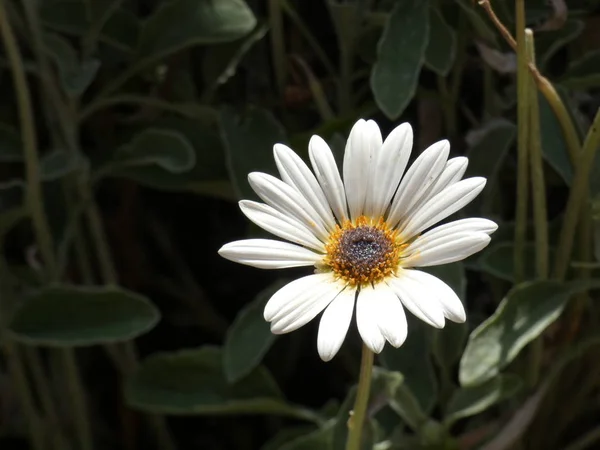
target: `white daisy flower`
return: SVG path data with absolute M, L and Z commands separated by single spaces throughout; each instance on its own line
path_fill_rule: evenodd
M 249 239 L 228 243 L 219 250 L 220 255 L 235 262 L 266 269 L 315 266 L 314 273 L 289 283 L 274 294 L 265 306 L 264 315 L 274 334 L 288 333 L 301 327 L 321 313 L 317 344 L 319 355 L 325 361 L 331 360 L 341 347 L 349 328 L 356 304 L 356 322 L 362 340 L 375 353 L 381 352 L 386 341 L 395 347 L 401 346 L 407 337 L 407 324 L 404 308 L 425 322 L 437 328 L 444 327 L 445 319 L 464 323 L 466 317 L 463 305 L 451 288 L 439 279 L 416 268 L 459 261 L 483 249 L 490 241 L 490 234 L 498 228 L 494 222 L 481 218 L 461 219 L 432 228 L 435 224 L 456 212 L 476 197 L 487 181 L 479 176 L 462 180 L 468 161 L 465 157 L 449 158 L 449 143 L 445 140 L 434 144 L 424 151 L 405 173 L 413 142 L 413 132 L 407 122 L 394 129 L 384 142 L 376 122 L 360 119 L 352 129 L 344 151 L 343 182 L 331 151 L 323 139 L 314 135 L 309 144 L 309 154 L 313 172 L 290 148 L 280 144 L 274 145 L 274 155 L 281 179 L 262 173 L 251 173 L 248 178 L 252 188 L 265 203 L 243 200 L 239 204 L 243 213 L 257 225 L 288 242 L 265 239 Z

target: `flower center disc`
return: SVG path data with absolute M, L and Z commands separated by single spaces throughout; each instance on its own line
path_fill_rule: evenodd
M 373 225 L 366 217 L 360 216 L 355 223 L 348 222 L 337 228 L 332 234 L 326 248 L 327 254 L 326 263 L 333 271 L 338 276 L 352 285 L 362 285 L 379 282 L 394 272 L 398 265 L 400 253 L 400 248 L 396 242 L 396 235 L 395 231 L 390 231 L 383 220 Z

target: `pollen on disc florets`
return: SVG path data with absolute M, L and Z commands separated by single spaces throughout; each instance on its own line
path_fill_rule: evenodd
M 341 226 L 337 225 L 335 231 L 331 233 L 326 248 L 325 264 L 339 277 L 353 286 L 376 283 L 393 274 L 398 267 L 402 250 L 406 245 L 399 242 L 397 230 L 390 230 L 385 221 L 381 218 L 377 220 L 370 219 L 365 216 L 361 216 L 354 221 L 345 221 Z

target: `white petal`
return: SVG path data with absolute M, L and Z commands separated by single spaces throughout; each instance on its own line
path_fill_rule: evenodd
M 383 348 L 385 343 L 385 339 L 379 327 L 378 321 L 381 304 L 378 294 L 371 286 L 361 289 L 358 295 L 356 310 L 356 317 L 358 330 L 362 339 L 366 346 L 376 353 L 380 353 Z
M 229 243 L 222 246 L 218 253 L 223 257 L 232 261 L 264 269 L 274 269 L 307 266 L 313 265 L 322 260 L 322 256 L 302 247 L 285 242 L 265 239 L 248 239 Z
M 329 231 L 333 230 L 335 224 L 335 220 L 324 193 L 316 178 L 301 158 L 287 146 L 277 143 L 274 147 L 274 158 L 280 174 L 283 181 L 296 188 L 315 209 L 327 227 Z
M 462 260 L 481 250 L 487 246 L 491 239 L 489 235 L 484 233 L 470 233 L 455 233 L 444 235 L 428 241 L 420 248 L 413 248 L 413 253 L 408 256 L 402 262 L 403 267 L 422 267 L 446 264 Z
M 333 155 L 329 147 L 325 141 L 318 136 L 313 135 L 309 143 L 309 155 L 311 163 L 317 179 L 322 188 L 330 206 L 339 222 L 342 222 L 348 219 L 345 190 Z
M 279 237 L 290 241 L 313 249 L 319 252 L 325 252 L 324 243 L 317 238 L 305 225 L 291 216 L 280 212 L 268 205 L 248 200 L 243 200 L 239 202 L 239 206 L 244 215 L 257 225 L 267 231 Z
M 441 174 L 446 164 L 450 148 L 448 140 L 443 140 L 434 144 L 429 147 L 419 156 L 408 170 L 401 182 L 388 214 L 388 222 L 393 225 L 397 224 L 413 206 L 421 204 L 422 199 Z
M 436 227 L 428 231 L 418 238 L 415 242 L 428 237 L 435 237 L 438 233 L 469 232 L 482 232 L 490 235 L 497 230 L 498 226 L 496 223 L 488 219 L 482 218 L 465 218 L 443 224 Z
M 432 198 L 444 189 L 460 180 L 464 175 L 468 166 L 468 158 L 460 156 L 448 160 L 442 173 L 421 201 L 422 204 Z
M 271 322 L 275 318 L 284 314 L 294 308 L 300 306 L 303 300 L 303 294 L 316 286 L 320 286 L 332 282 L 334 277 L 329 273 L 321 273 L 317 274 L 313 274 L 299 278 L 287 284 L 281 288 L 270 298 L 265 307 L 264 312 L 264 317 L 266 321 Z
M 380 130 L 374 121 L 370 120 L 366 122 L 361 118 L 353 127 L 350 133 L 345 150 L 343 167 L 344 181 L 350 217 L 352 221 L 364 213 L 364 208 L 369 182 L 370 166 L 373 153 L 378 151 L 382 144 L 382 140 Z
M 342 291 L 328 307 L 323 314 L 320 322 L 317 341 L 318 353 L 323 361 L 329 361 L 337 354 L 344 340 L 351 322 L 356 293 L 355 289 L 348 287 Z
M 331 303 L 344 288 L 344 284 L 334 280 L 332 275 L 328 274 L 330 279 L 323 279 L 312 285 L 302 292 L 296 292 L 297 296 L 289 298 L 287 304 L 283 305 L 273 317 L 271 325 L 271 331 L 275 334 L 284 334 L 295 330 L 303 326 L 310 321 Z
M 324 241 L 327 240 L 329 234 L 322 220 L 316 211 L 300 193 L 295 188 L 272 176 L 264 173 L 253 172 L 248 175 L 248 180 L 252 188 L 262 200 L 280 212 L 290 215 L 301 222 L 314 232 L 317 237 Z
M 378 321 L 379 327 L 383 335 L 391 345 L 397 348 L 401 346 L 406 339 L 408 330 L 406 316 L 401 302 L 398 297 L 390 287 L 385 283 L 379 283 L 374 287 L 380 300 L 380 307 L 378 311 Z
M 383 215 L 387 209 L 404 173 L 411 153 L 413 142 L 413 131 L 409 123 L 403 123 L 394 129 L 388 136 L 383 143 L 380 150 L 375 152 L 371 166 L 370 182 L 365 207 L 365 214 L 375 218 Z
M 407 220 L 405 225 L 401 229 L 402 236 L 407 240 L 457 211 L 474 199 L 481 191 L 484 187 L 486 183 L 485 178 L 479 177 L 473 177 L 458 182 L 447 187 L 431 199 L 420 206 Z
M 428 231 L 413 241 L 405 250 L 405 254 L 409 255 L 415 252 L 422 252 L 441 244 L 452 241 L 458 235 L 473 233 L 479 233 L 492 234 L 497 228 L 497 224 L 490 220 L 481 218 L 467 218 L 447 223 L 436 227 Z
M 429 295 L 429 290 L 418 283 L 410 277 L 403 276 L 405 271 L 401 271 L 398 277 L 392 278 L 388 280 L 388 284 L 400 299 L 405 307 L 414 315 L 428 324 L 437 328 L 443 328 L 445 324 L 444 314 L 443 309 L 440 303 L 436 298 Z
M 416 282 L 422 285 L 424 290 L 429 289 L 432 296 L 438 300 L 443 310 L 444 316 L 450 320 L 457 323 L 463 323 L 466 319 L 466 315 L 464 307 L 462 303 L 454 291 L 444 282 L 438 278 L 430 274 L 416 270 L 404 270 L 403 276 L 411 278 Z

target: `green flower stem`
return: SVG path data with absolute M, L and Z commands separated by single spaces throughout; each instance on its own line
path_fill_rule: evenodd
M 285 43 L 282 10 L 281 0 L 268 0 L 268 13 L 270 29 L 271 46 L 273 62 L 273 69 L 278 90 L 279 95 L 283 96 L 286 82 L 287 66 L 287 61 L 285 47 Z
M 28 346 L 24 348 L 23 355 L 32 375 L 37 391 L 42 409 L 45 417 L 48 422 L 48 426 L 52 428 L 53 441 L 55 450 L 60 450 L 69 448 L 63 434 L 63 430 L 60 428 L 59 417 L 58 413 L 48 380 L 43 367 L 38 350 L 33 347 Z
M 4 338 L 3 348 L 7 361 L 8 369 L 14 386 L 20 399 L 21 405 L 25 414 L 27 419 L 31 445 L 34 450 L 45 450 L 46 447 L 42 423 L 34 405 L 32 394 L 27 383 L 27 377 L 21 356 L 17 345 L 8 338 Z
M 576 230 L 584 200 L 587 196 L 587 192 L 589 185 L 589 179 L 594 159 L 600 143 L 600 109 L 599 109 L 585 140 L 581 154 L 575 167 L 575 172 L 567 204 L 555 259 L 554 270 L 554 276 L 556 279 L 563 280 L 567 274 Z
M 529 151 L 531 171 L 531 182 L 533 206 L 533 212 L 535 235 L 536 274 L 538 279 L 547 279 L 549 270 L 549 259 L 548 230 L 545 180 L 543 166 L 539 112 L 538 93 L 535 83 L 529 76 L 529 94 L 530 98 L 529 113 Z M 531 344 L 529 363 L 530 368 L 528 372 L 529 384 L 532 388 L 538 384 L 544 347 L 543 337 L 539 337 Z M 535 64 L 535 46 L 533 32 L 527 28 L 525 35 L 527 58 L 530 63 Z
M 98 209 L 95 201 L 90 201 L 91 206 L 87 209 L 87 217 L 90 230 L 101 270 L 103 282 L 107 284 L 116 285 L 118 281 L 108 242 Z M 136 350 L 132 342 L 124 342 L 122 352 L 117 346 L 111 345 L 105 346 L 106 351 L 114 362 L 118 364 L 118 368 L 124 378 L 130 377 L 137 369 L 138 365 L 138 358 Z M 169 431 L 165 420 L 163 416 L 155 415 L 148 415 L 148 421 L 155 433 L 161 450 L 175 450 L 176 446 Z M 86 189 L 86 195 L 92 195 L 90 189 Z
M 538 93 L 534 82 L 530 77 L 529 88 L 530 103 L 529 116 L 529 151 L 531 170 L 531 179 L 533 206 L 533 212 L 535 233 L 536 265 L 537 278 L 546 279 L 549 271 L 548 266 L 549 262 L 548 227 L 545 181 L 541 143 L 540 121 L 539 114 Z M 527 28 L 525 35 L 527 49 L 528 59 L 531 63 L 535 64 L 535 49 L 533 32 Z
M 51 234 L 44 207 L 39 159 L 37 151 L 38 147 L 34 118 L 31 105 L 31 98 L 20 52 L 6 12 L 4 0 L 0 0 L 0 30 L 5 46 L 7 55 L 13 74 L 13 80 L 17 99 L 25 157 L 26 175 L 26 200 L 38 244 L 45 266 L 46 275 L 49 280 L 54 280 L 57 275 L 57 263 Z M 74 411 L 77 420 L 78 430 L 82 439 L 82 450 L 91 450 L 91 435 L 85 430 L 89 430 L 89 421 L 85 407 Z M 67 372 L 73 368 L 68 366 L 66 376 L 72 383 L 78 383 L 78 378 L 76 373 Z M 74 394 L 81 394 L 81 386 L 69 384 Z M 65 358 L 69 358 L 71 350 L 62 350 Z M 77 405 L 83 405 L 83 398 L 77 398 Z
M 362 429 L 364 425 L 368 403 L 374 357 L 373 353 L 367 346 L 363 344 L 361 363 L 358 387 L 353 411 L 349 420 L 348 425 L 349 430 L 346 445 L 346 450 L 360 450 L 361 446 Z
M 571 161 L 576 161 L 580 147 L 579 135 L 571 118 L 562 100 L 552 84 L 539 71 L 535 65 L 529 63 L 529 69 L 534 79 L 539 90 L 547 100 L 558 120 L 562 129 Z M 484 8 L 490 19 L 503 37 L 513 50 L 517 51 L 517 43 L 513 37 L 496 15 L 489 0 L 478 0 L 479 5 Z
M 84 59 L 92 56 L 96 49 L 103 28 L 114 12 L 120 8 L 124 0 L 114 0 L 105 7 L 102 14 L 97 20 L 93 21 L 91 4 L 93 0 L 86 0 L 86 12 L 88 15 L 88 21 L 90 22 L 87 33 L 82 39 L 82 46 Z
M 30 213 L 36 238 L 49 280 L 53 277 L 56 266 L 56 262 L 53 248 L 52 239 L 44 208 L 39 161 L 37 150 L 38 146 L 30 94 L 19 48 L 5 9 L 5 0 L 0 0 L 0 30 L 5 47 L 8 60 L 13 73 L 13 80 L 16 96 L 24 151 L 26 162 L 26 203 Z
M 525 13 L 524 0 L 516 0 L 515 7 L 517 43 L 517 146 L 518 153 L 517 176 L 516 221 L 514 255 L 514 278 L 517 283 L 524 281 L 525 275 L 525 260 L 524 255 L 526 240 L 527 222 L 529 173 L 528 168 L 529 126 L 530 128 L 529 117 L 531 95 L 529 94 L 530 86 L 530 77 L 528 69 L 528 62 L 525 38 Z
M 83 450 L 93 450 L 93 443 L 90 422 L 87 416 L 87 405 L 85 399 L 85 393 L 80 379 L 75 357 L 75 353 L 73 349 L 61 349 L 60 353 L 69 391 L 69 396 L 72 403 L 72 407 L 74 414 L 74 419 L 76 426 L 78 444 L 77 448 Z

